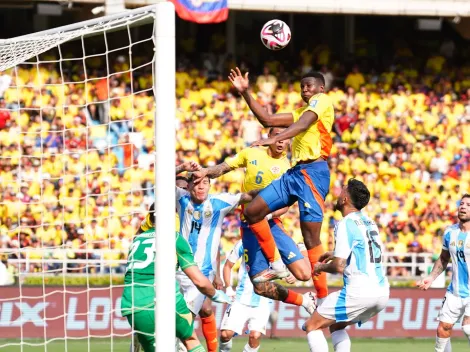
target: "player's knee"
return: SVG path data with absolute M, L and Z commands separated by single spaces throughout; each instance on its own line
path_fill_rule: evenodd
M 213 313 L 212 309 L 211 307 L 207 307 L 203 306 L 200 311 L 199 314 L 200 317 L 202 318 L 206 318 L 212 315 Z
M 263 219 L 265 215 L 261 214 L 259 211 L 259 210 L 252 206 L 249 205 L 245 207 L 243 212 L 244 216 L 248 223 L 252 224 L 260 221 L 263 220 Z
M 225 343 L 231 340 L 234 334 L 234 332 L 230 330 L 222 330 L 221 333 L 220 337 L 220 341 L 223 343 Z
M 258 347 L 260 343 L 261 333 L 256 331 L 250 331 L 249 338 L 249 343 L 250 347 L 254 348 Z
M 437 333 L 439 337 L 449 337 L 452 330 L 453 325 L 452 324 L 440 322 L 437 329 Z
M 463 325 L 462 328 L 463 331 L 466 336 L 470 338 L 470 324 L 466 325 Z
M 298 281 L 306 281 L 310 280 L 312 276 L 311 273 L 311 268 L 307 268 L 309 269 L 302 269 L 295 273 L 294 275 Z

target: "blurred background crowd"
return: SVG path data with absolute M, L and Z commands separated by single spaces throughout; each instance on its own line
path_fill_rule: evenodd
M 304 48 L 289 62 L 271 58 L 255 63 L 244 57 L 236 61 L 232 55 L 203 55 L 196 61 L 188 49 L 180 52 L 176 76 L 177 105 L 176 128 L 177 151 L 176 164 L 192 159 L 204 166 L 216 165 L 266 134 L 225 76 L 237 64 L 243 71 L 250 70 L 252 94 L 269 112 L 287 112 L 303 105 L 299 93 L 301 75 L 311 69 L 320 70 L 325 76 L 327 93 L 335 104 L 334 144 L 329 162 L 332 173 L 330 193 L 327 198 L 322 238 L 325 249 L 333 249 L 333 228 L 340 215 L 332 210 L 344 182 L 351 176 L 363 180 L 372 192 L 372 199 L 366 210 L 378 224 L 390 255 L 388 260 L 397 263 L 410 261 L 406 253 L 440 253 L 443 229 L 454 221 L 461 195 L 469 191 L 470 177 L 470 66 L 467 53 L 459 50 L 451 40 L 445 40 L 431 52 L 415 53 L 404 42 L 396 43 L 394 55 L 379 65 L 357 53 L 355 60 L 339 61 L 326 43 Z M 154 164 L 154 109 L 152 93 L 151 58 L 145 55 L 131 57 L 119 54 L 109 56 L 109 72 L 99 70 L 106 65 L 105 56 L 97 56 L 87 61 L 86 67 L 76 62 L 28 64 L 0 73 L 0 248 L 8 250 L 10 259 L 23 258 L 34 260 L 56 259 L 58 263 L 24 265 L 22 271 L 63 270 L 59 262 L 65 259 L 96 259 L 95 271 L 100 270 L 100 261 L 125 259 L 133 236 L 153 199 Z M 221 249 L 222 259 L 240 237 L 238 211 L 225 218 Z M 238 192 L 244 175 L 239 169 L 213 181 L 212 192 Z M 301 239 L 297 206 L 293 206 L 283 218 L 285 228 L 295 239 Z M 419 275 L 420 271 L 396 265 L 388 270 L 391 275 L 402 276 Z M 69 272 L 84 272 L 85 265 L 76 264 L 66 267 Z M 105 269 L 122 273 L 123 267 L 116 263 Z M 54 60 L 58 57 L 43 55 L 41 61 Z M 130 75 L 131 67 L 141 67 Z

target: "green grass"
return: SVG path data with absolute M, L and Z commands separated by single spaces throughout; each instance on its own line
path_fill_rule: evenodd
M 389 352 L 426 352 L 434 350 L 434 339 L 429 338 L 425 339 L 352 339 L 352 352 L 372 351 Z M 308 347 L 306 339 L 286 339 L 266 339 L 262 341 L 261 347 L 260 351 L 295 352 L 308 352 Z M 103 340 L 93 339 L 90 342 L 90 352 L 129 352 L 130 339 L 115 339 L 113 349 L 111 349 L 111 341 L 108 339 Z M 88 344 L 86 340 L 69 340 L 66 351 L 64 341 L 51 342 L 47 346 L 47 352 L 88 352 Z M 453 352 L 468 351 L 468 344 L 463 338 L 453 338 L 452 345 Z M 235 338 L 232 351 L 237 352 L 242 351 L 243 347 L 246 342 L 246 338 Z M 46 352 L 44 346 L 35 347 L 27 346 L 23 346 L 23 352 Z M 0 352 L 21 352 L 20 346 L 11 346 L 9 347 L 0 347 Z M 6 340 L 0 339 L 0 346 L 9 343 L 18 343 L 18 340 Z M 37 340 L 25 340 L 29 343 L 40 343 L 43 341 Z M 330 343 L 330 351 L 334 350 Z

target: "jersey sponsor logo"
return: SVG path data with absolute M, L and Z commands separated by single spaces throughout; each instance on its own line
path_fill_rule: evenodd
M 463 240 L 459 240 L 458 243 L 458 247 L 463 247 Z
M 279 174 L 281 170 L 279 166 L 274 166 L 272 167 L 271 167 L 270 171 L 274 174 Z
M 315 108 L 318 102 L 318 100 L 312 100 L 309 104 L 310 107 Z
M 296 257 L 296 254 L 292 252 L 290 252 L 288 256 L 288 258 L 289 260 Z
M 248 162 L 252 165 L 255 165 L 256 167 L 257 163 L 257 160 L 255 160 Z

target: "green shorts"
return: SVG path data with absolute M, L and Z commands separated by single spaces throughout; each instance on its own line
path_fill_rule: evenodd
M 154 336 L 155 326 L 155 314 L 153 310 L 148 310 L 144 311 L 139 311 L 131 315 L 127 315 L 128 322 L 138 334 L 138 338 L 141 345 L 145 352 L 155 352 L 154 344 L 155 340 Z M 193 326 L 194 320 L 191 312 L 188 308 L 182 294 L 176 294 L 176 337 L 182 340 L 187 340 L 193 333 Z

